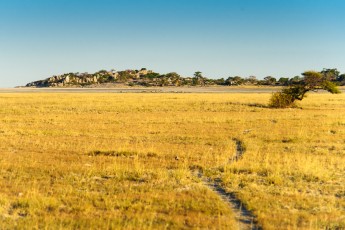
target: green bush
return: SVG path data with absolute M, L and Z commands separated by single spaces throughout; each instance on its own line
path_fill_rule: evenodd
M 273 93 L 270 99 L 269 103 L 269 107 L 276 108 L 281 108 L 294 107 L 295 105 L 295 101 L 291 95 L 281 92 L 275 92 L 277 93 Z

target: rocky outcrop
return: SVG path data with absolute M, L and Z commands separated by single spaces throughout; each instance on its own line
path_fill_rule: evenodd
M 44 80 L 35 81 L 27 84 L 26 87 L 53 87 L 84 86 L 96 84 L 107 83 L 125 82 L 132 81 L 139 79 L 144 76 L 148 74 L 153 73 L 153 71 L 143 69 L 141 70 L 132 70 L 120 71 L 118 72 L 113 70 L 109 71 L 102 70 L 97 72 L 93 74 L 85 73 L 70 73 L 51 77 Z
M 110 85 L 120 83 L 130 86 L 198 86 L 213 85 L 217 84 L 217 80 L 208 79 L 204 77 L 200 76 L 192 78 L 188 77 L 185 78 L 174 72 L 165 74 L 160 74 L 144 68 L 140 70 L 129 70 L 121 71 L 109 70 L 111 71 L 102 70 L 92 74 L 86 73 L 69 73 L 48 78 L 47 79 L 33 82 L 27 84 L 26 87 L 97 87 L 94 85 L 99 85 L 99 87 L 107 87 Z

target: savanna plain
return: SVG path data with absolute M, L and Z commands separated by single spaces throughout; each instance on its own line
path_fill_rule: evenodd
M 135 93 L 2 93 L 0 97 L 0 229 L 215 229 L 238 229 L 239 225 L 235 215 L 230 207 L 196 175 L 195 170 L 201 171 L 205 177 L 218 181 L 227 192 L 235 194 L 256 217 L 258 225 L 264 229 L 345 229 L 345 95 L 318 94 L 312 93 L 295 108 L 285 109 L 272 109 L 267 106 L 271 93 Z M 236 144 L 235 140 L 240 140 L 245 151 L 242 157 L 235 162 Z

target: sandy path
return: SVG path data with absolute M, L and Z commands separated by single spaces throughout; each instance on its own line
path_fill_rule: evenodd
M 220 180 L 211 180 L 211 178 L 208 178 L 203 175 L 202 170 L 197 172 L 198 177 L 202 180 L 205 186 L 206 186 L 218 195 L 223 201 L 227 203 L 235 215 L 238 222 L 238 229 L 245 230 L 256 230 L 261 229 L 258 224 L 255 215 L 249 210 L 246 207 L 242 202 L 236 195 L 235 193 L 230 193 L 225 190 L 222 186 Z M 233 139 L 236 143 L 236 153 L 235 157 L 230 158 L 232 162 L 240 160 L 245 152 L 245 148 L 243 146 L 243 142 L 237 139 Z

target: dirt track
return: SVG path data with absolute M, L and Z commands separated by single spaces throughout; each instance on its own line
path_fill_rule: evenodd
M 220 179 L 213 180 L 203 175 L 203 172 L 199 170 L 196 174 L 197 174 L 199 178 L 203 181 L 204 185 L 206 186 L 218 195 L 224 202 L 228 204 L 229 207 L 235 215 L 238 222 L 238 229 L 243 230 L 258 230 L 262 228 L 258 225 L 256 216 L 249 210 L 237 196 L 235 193 L 227 192 L 223 187 Z M 232 158 L 232 156 L 228 159 L 232 162 L 240 160 L 245 152 L 245 148 L 241 140 L 235 138 L 232 140 L 236 142 L 236 153 Z

